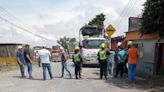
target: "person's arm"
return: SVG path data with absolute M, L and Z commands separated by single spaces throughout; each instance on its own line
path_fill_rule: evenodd
M 32 61 L 30 57 L 29 53 L 27 53 L 26 56 L 30 62 L 31 64 L 32 62 Z
M 125 51 L 126 56 L 125 54 L 124 61 L 127 59 L 127 53 Z
M 19 56 L 19 53 L 17 53 L 17 61 L 20 66 L 21 63 Z
M 75 63 L 74 58 L 72 55 L 72 59 L 73 63 Z
M 100 60 L 99 56 L 99 52 L 97 53 L 98 59 L 97 57 L 98 61 Z
M 50 61 L 52 61 L 52 58 L 50 52 L 48 51 Z

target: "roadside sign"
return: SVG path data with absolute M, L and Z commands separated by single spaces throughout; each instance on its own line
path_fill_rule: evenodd
M 116 31 L 114 27 L 110 24 L 111 25 L 108 25 L 107 29 L 106 27 L 106 32 L 109 38 L 110 37 L 111 37 L 114 32 Z

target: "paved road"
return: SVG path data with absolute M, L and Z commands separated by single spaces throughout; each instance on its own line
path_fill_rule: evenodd
M 67 74 L 63 77 L 65 78 L 60 78 L 60 63 L 52 63 L 53 75 L 55 78 L 51 80 L 50 80 L 48 75 L 46 81 L 42 81 L 42 68 L 35 66 L 33 70 L 33 75 L 35 79 L 34 80 L 26 79 L 22 79 L 18 76 L 20 75 L 19 70 L 14 71 L 6 73 L 0 73 L 0 92 L 160 92 L 158 91 L 152 91 L 153 89 L 150 90 L 149 88 L 144 89 L 136 84 L 129 84 L 126 80 L 128 79 L 113 79 L 109 78 L 108 80 L 100 80 L 99 77 L 99 69 L 97 68 L 84 68 L 83 70 L 84 74 L 83 79 L 78 80 L 74 79 L 74 70 L 72 66 L 71 67 L 72 63 L 69 63 L 69 68 L 73 75 L 73 79 L 69 79 L 69 75 Z M 27 71 L 26 74 L 27 76 Z

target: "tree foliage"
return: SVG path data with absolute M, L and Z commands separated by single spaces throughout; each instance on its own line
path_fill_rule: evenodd
M 160 37 L 164 38 L 164 0 L 147 0 L 145 4 L 144 5 L 144 9 L 142 19 L 141 25 L 142 23 L 141 33 L 143 34 L 156 33 L 160 35 Z
M 105 16 L 102 12 L 101 14 L 96 15 L 96 17 L 91 20 L 92 21 L 89 21 L 88 25 L 94 26 L 98 26 L 96 27 L 100 30 L 104 29 L 104 26 Z
M 64 36 L 64 37 L 59 39 L 58 41 L 57 39 L 57 43 L 61 45 L 63 48 L 67 49 L 68 48 L 68 44 L 70 40 L 70 38 Z
M 66 49 L 68 53 L 73 51 L 75 47 L 77 41 L 76 38 L 62 37 L 64 38 L 59 38 L 61 39 L 57 40 L 57 43 L 61 45 L 62 47 Z

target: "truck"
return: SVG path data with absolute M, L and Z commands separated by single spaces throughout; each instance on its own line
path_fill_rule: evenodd
M 102 32 L 97 29 L 97 27 L 93 26 L 85 26 L 81 28 L 79 33 L 79 37 L 80 47 L 81 48 L 80 53 L 83 61 L 83 65 L 98 65 L 98 59 L 97 55 L 99 50 L 100 50 L 100 47 L 101 43 L 106 43 L 106 39 L 104 38 L 103 37 Z

